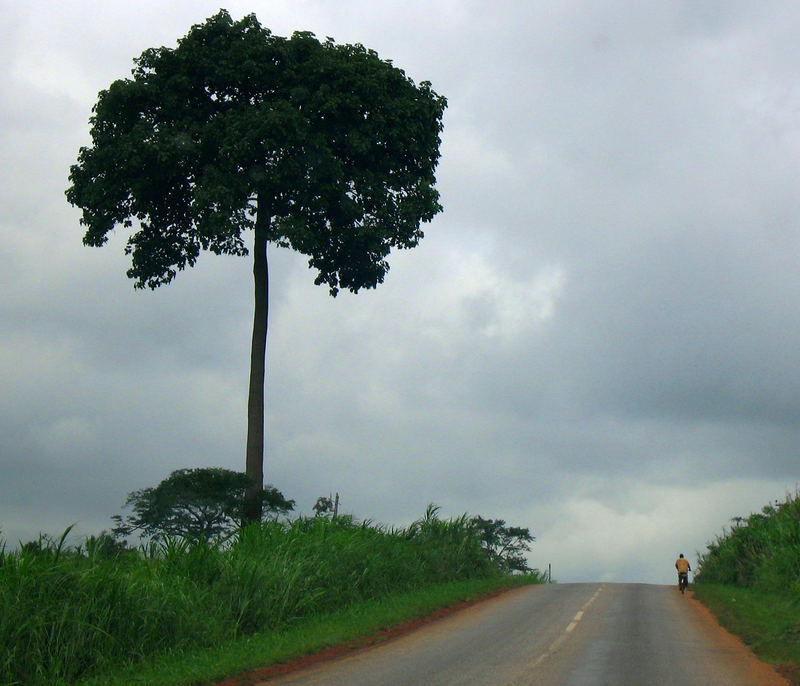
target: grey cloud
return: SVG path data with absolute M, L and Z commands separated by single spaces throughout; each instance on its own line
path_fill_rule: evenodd
M 698 548 L 731 517 L 796 483 L 798 298 L 797 97 L 794 92 L 797 24 L 791 3 L 675 3 L 652 10 L 634 2 L 552 4 L 408 2 L 401 15 L 389 6 L 355 2 L 335 12 L 322 4 L 273 3 L 244 8 L 283 36 L 296 27 L 373 47 L 449 98 L 438 179 L 446 212 L 431 223 L 419 248 L 392 256 L 388 280 L 375 291 L 329 299 L 300 256 L 273 249 L 268 371 L 267 478 L 308 511 L 317 496 L 339 490 L 346 510 L 390 524 L 407 524 L 435 500 L 447 514 L 479 513 L 531 527 L 538 539 L 531 557 L 537 565 L 552 561 L 557 578 L 660 580 L 678 548 Z M 5 51 L 17 70 L 4 76 L 2 140 L 8 153 L 0 199 L 0 455 L 0 524 L 10 541 L 79 522 L 79 531 L 95 534 L 120 507 L 128 491 L 156 483 L 174 469 L 195 464 L 242 467 L 252 286 L 249 261 L 204 255 L 197 266 L 155 293 L 132 291 L 122 231 L 100 251 L 81 247 L 78 214 L 63 200 L 68 167 L 86 138 L 93 93 L 128 73 L 132 58 L 151 45 L 170 43 L 218 7 L 179 1 L 154 23 L 155 6 L 137 10 L 69 4 L 45 16 L 38 5 L 17 5 Z

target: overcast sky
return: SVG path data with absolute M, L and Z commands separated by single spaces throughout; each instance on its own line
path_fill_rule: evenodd
M 225 5 L 236 19 L 250 12 L 279 36 L 300 29 L 367 46 L 449 99 L 437 178 L 445 210 L 428 226 L 419 248 L 390 255 L 391 271 L 379 289 L 331 298 L 299 255 L 272 248 L 265 477 L 308 513 L 317 496 L 339 492 L 344 511 L 390 525 L 408 525 L 434 501 L 446 517 L 468 512 L 530 528 L 536 539 L 529 561 L 560 580 L 673 582 L 673 560 L 683 551 L 692 561 L 735 515 L 746 515 L 795 490 L 800 478 L 800 18 L 792 0 L 614 1 L 256 0 Z M 82 247 L 78 212 L 64 200 L 69 166 L 89 139 L 88 119 L 99 90 L 129 75 L 133 59 L 150 46 L 170 45 L 219 9 L 219 1 L 148 2 L 0 0 L 0 145 L 0 528 L 9 545 L 76 524 L 77 538 L 109 528 L 130 490 L 155 485 L 177 467 L 218 466 L 243 471 L 252 296 L 250 260 L 203 254 L 197 265 L 157 292 L 132 290 L 123 229 L 100 250 Z

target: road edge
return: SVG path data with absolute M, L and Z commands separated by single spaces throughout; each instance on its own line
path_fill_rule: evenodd
M 208 686 L 258 686 L 267 680 L 277 676 L 283 676 L 319 664 L 332 661 L 346 656 L 350 656 L 404 636 L 430 624 L 452 616 L 475 606 L 504 595 L 522 590 L 539 584 L 531 584 L 522 586 L 496 589 L 473 599 L 461 601 L 439 609 L 420 618 L 403 622 L 391 628 L 371 633 L 309 654 L 286 662 L 276 663 L 229 677 Z
M 716 615 L 689 590 L 686 595 L 691 607 L 697 618 L 700 628 L 713 636 L 715 640 L 741 655 L 743 663 L 754 683 L 760 686 L 793 686 L 799 682 L 789 680 L 785 675 L 780 672 L 778 667 L 762 660 L 740 638 L 723 627 Z

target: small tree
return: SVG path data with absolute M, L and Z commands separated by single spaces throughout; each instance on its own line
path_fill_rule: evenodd
M 339 494 L 336 493 L 335 498 L 331 495 L 318 497 L 312 509 L 314 512 L 316 517 L 326 517 L 330 515 L 334 520 L 338 516 Z
M 253 483 L 246 474 L 220 468 L 194 468 L 175 470 L 156 487 L 137 490 L 130 493 L 125 503 L 133 511 L 123 519 L 120 514 L 113 517 L 117 524 L 113 530 L 116 536 L 126 536 L 138 531 L 149 538 L 182 537 L 195 542 L 225 539 L 237 528 L 243 517 L 246 490 Z M 279 517 L 294 509 L 294 500 L 288 500 L 274 487 L 268 486 L 261 491 L 263 517 Z
M 333 513 L 334 505 L 332 497 L 320 496 L 317 499 L 312 509 L 314 512 L 316 517 L 325 517 Z
M 315 284 L 326 284 L 333 296 L 342 288 L 355 292 L 381 284 L 389 267 L 386 258 L 392 248 L 413 248 L 423 236 L 420 223 L 429 221 L 442 209 L 434 185 L 445 101 L 424 81 L 417 85 L 400 70 L 363 46 L 320 42 L 309 32 L 296 32 L 289 39 L 273 35 L 251 14 L 236 22 L 223 10 L 200 25 L 195 25 L 175 48 L 148 48 L 136 61 L 132 79 L 117 80 L 100 93 L 91 118 L 91 147 L 83 147 L 70 172 L 69 202 L 82 209 L 85 246 L 103 246 L 116 225 L 134 230 L 125 247 L 133 262 L 127 273 L 136 288 L 156 288 L 171 281 L 185 266 L 194 266 L 202 249 L 219 254 L 247 255 L 243 233 L 253 229 L 254 311 L 248 404 L 246 471 L 253 483 L 248 490 L 246 517 L 259 520 L 264 454 L 264 388 L 268 309 L 267 242 L 301 252 L 317 272 Z
M 93 560 L 100 559 L 113 559 L 133 551 L 127 546 L 127 541 L 123 540 L 109 532 L 103 530 L 98 536 L 92 535 L 88 537 L 85 542 L 85 553 L 88 558 Z
M 523 553 L 530 550 L 530 545 L 535 539 L 531 534 L 528 528 L 506 526 L 506 521 L 501 519 L 493 520 L 476 516 L 471 519 L 472 526 L 478 531 L 481 541 L 482 548 L 489 558 L 501 571 L 509 573 L 516 571 L 525 573 L 532 571 Z

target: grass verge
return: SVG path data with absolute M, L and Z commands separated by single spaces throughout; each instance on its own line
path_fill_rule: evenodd
M 541 582 L 540 577 L 515 575 L 435 584 L 423 589 L 390 596 L 378 600 L 361 602 L 330 614 L 307 617 L 284 631 L 258 633 L 202 650 L 173 651 L 159 655 L 155 659 L 78 682 L 82 686 L 128 686 L 138 684 L 153 686 L 184 686 L 215 683 L 228 677 L 276 664 L 288 662 L 337 645 L 362 642 L 363 646 L 374 641 L 377 634 L 407 622 L 425 617 L 440 609 L 480 598 L 496 591 Z
M 776 667 L 792 684 L 800 685 L 800 598 L 793 594 L 762 591 L 729 585 L 703 583 L 693 585 L 694 596 L 711 610 L 725 629 L 741 638 L 760 659 Z

